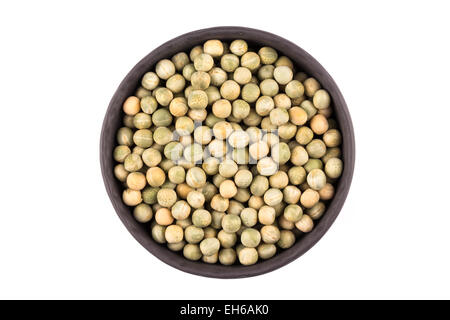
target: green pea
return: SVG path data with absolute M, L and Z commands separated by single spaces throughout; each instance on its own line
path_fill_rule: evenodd
M 125 158 L 124 162 L 124 166 L 126 170 L 130 172 L 134 172 L 140 170 L 143 166 L 143 162 L 141 158 L 138 154 L 130 154 Z
M 131 151 L 129 147 L 124 145 L 119 145 L 114 148 L 113 155 L 114 160 L 118 162 L 123 163 L 127 156 L 131 154 Z
M 220 248 L 220 243 L 218 239 L 216 238 L 209 238 L 202 240 L 200 244 L 200 249 L 203 255 L 208 256 L 218 253 L 218 252 Z
M 173 117 L 172 116 L 168 110 L 164 108 L 163 108 L 155 111 L 152 116 L 152 120 L 154 125 L 158 127 L 165 127 L 169 126 L 172 122 Z
M 184 148 L 182 144 L 178 142 L 174 141 L 172 141 L 165 145 L 164 150 L 164 156 L 168 159 L 175 161 L 180 159 L 183 153 Z
M 151 117 L 149 114 L 142 112 L 140 112 L 134 116 L 133 125 L 138 129 L 145 129 L 150 128 L 152 124 Z
M 190 243 L 186 245 L 183 250 L 183 254 L 187 259 L 195 261 L 200 259 L 202 257 L 202 253 L 200 250 L 199 246 L 195 244 L 190 244 Z
M 140 105 L 143 112 L 147 114 L 152 114 L 157 109 L 158 105 L 157 101 L 156 101 L 155 97 L 151 96 L 146 96 L 141 99 Z
M 228 214 L 224 216 L 222 220 L 222 227 L 224 231 L 231 233 L 237 232 L 241 226 L 241 220 L 239 216 L 230 214 Z
M 153 135 L 151 131 L 147 129 L 140 129 L 135 132 L 133 136 L 133 140 L 136 145 L 143 148 L 149 148 L 153 143 Z
M 130 128 L 126 127 L 123 127 L 119 129 L 116 136 L 118 144 L 120 145 L 131 146 L 133 143 L 133 132 Z
M 204 237 L 204 233 L 203 229 L 193 225 L 186 227 L 185 232 L 185 238 L 188 243 L 197 244 L 195 243 L 200 243 L 200 242 Z
M 207 210 L 201 209 L 196 209 L 192 214 L 192 221 L 195 226 L 203 228 L 209 226 L 211 223 L 212 219 L 211 215 Z
M 251 228 L 247 228 L 242 232 L 241 237 L 241 242 L 244 246 L 254 248 L 258 246 L 261 240 L 261 235 L 258 230 Z
M 263 243 L 259 245 L 257 249 L 259 257 L 265 260 L 270 258 L 274 256 L 277 250 L 275 245 L 273 244 L 269 244 Z
M 173 134 L 171 130 L 169 128 L 165 127 L 159 127 L 154 131 L 153 138 L 154 140 L 157 144 L 162 145 L 166 145 L 170 142 L 173 141 Z
M 159 190 L 159 188 L 147 186 L 142 192 L 142 196 L 144 203 L 153 205 L 153 204 L 157 203 L 157 194 Z

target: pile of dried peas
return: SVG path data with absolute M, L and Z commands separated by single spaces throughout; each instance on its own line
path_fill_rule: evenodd
M 277 251 L 290 248 L 302 234 L 312 231 L 314 224 L 326 211 L 326 204 L 334 197 L 334 185 L 342 173 L 341 146 L 342 138 L 336 120 L 332 118 L 331 97 L 318 81 L 302 72 L 296 72 L 293 62 L 269 46 L 252 51 L 245 40 L 234 40 L 230 44 L 217 40 L 208 40 L 202 45 L 195 46 L 189 53 L 179 52 L 170 59 L 163 59 L 157 63 L 154 70 L 145 74 L 134 96 L 129 97 L 123 102 L 124 126 L 117 131 L 117 144 L 112 155 L 117 163 L 113 173 L 124 185 L 123 202 L 133 208 L 133 214 L 137 221 L 151 224 L 150 231 L 155 242 L 166 245 L 170 250 L 182 252 L 185 258 L 210 263 L 253 265 L 260 259 L 270 259 Z

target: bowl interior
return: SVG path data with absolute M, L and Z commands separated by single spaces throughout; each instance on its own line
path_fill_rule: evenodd
M 343 97 L 334 81 L 326 71 L 313 57 L 293 43 L 278 36 L 263 31 L 239 27 L 218 27 L 195 31 L 178 37 L 163 44 L 141 60 L 129 73 L 122 82 L 112 98 L 105 117 L 101 134 L 100 149 L 100 156 L 103 179 L 109 196 L 115 209 L 121 220 L 129 231 L 141 245 L 162 261 L 180 270 L 194 274 L 210 277 L 223 278 L 237 278 L 253 276 L 274 270 L 296 259 L 312 247 L 324 234 L 335 220 L 341 209 L 348 193 L 353 173 L 355 152 L 353 127 L 347 107 Z M 209 39 L 218 39 L 226 41 L 237 39 L 245 39 L 251 47 L 271 46 L 277 50 L 280 55 L 286 55 L 295 63 L 297 70 L 306 72 L 310 76 L 315 77 L 328 92 L 332 98 L 334 110 L 334 116 L 338 122 L 343 137 L 342 154 L 344 165 L 343 173 L 336 187 L 336 193 L 322 218 L 316 222 L 315 228 L 309 233 L 302 236 L 292 247 L 277 254 L 274 258 L 249 266 L 236 265 L 228 266 L 189 261 L 180 255 L 157 243 L 151 237 L 149 224 L 139 224 L 131 214 L 131 209 L 122 202 L 122 194 L 123 188 L 120 182 L 115 179 L 113 172 L 115 164 L 112 155 L 115 144 L 116 131 L 122 126 L 122 104 L 127 97 L 134 94 L 143 75 L 152 69 L 159 60 L 172 57 L 176 53 L 182 51 L 188 52 L 194 46 L 200 44 Z

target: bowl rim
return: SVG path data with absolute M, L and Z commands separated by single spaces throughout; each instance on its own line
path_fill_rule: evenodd
M 285 266 L 305 253 L 321 239 L 331 226 L 342 209 L 350 188 L 355 164 L 355 142 L 353 126 L 347 105 L 336 83 L 322 65 L 304 50 L 292 42 L 272 33 L 252 28 L 233 26 L 223 26 L 197 30 L 186 33 L 164 43 L 149 53 L 135 65 L 122 81 L 111 99 L 104 118 L 100 139 L 100 161 L 103 180 L 109 197 L 118 216 L 127 229 L 138 242 L 158 259 L 179 270 L 196 275 L 214 278 L 242 278 L 255 276 L 270 272 Z M 237 265 L 225 266 L 218 264 L 208 264 L 201 261 L 191 261 L 155 242 L 152 238 L 147 224 L 139 224 L 130 213 L 131 209 L 122 202 L 122 186 L 115 178 L 112 170 L 116 164 L 112 157 L 112 152 L 115 142 L 115 131 L 119 126 L 117 118 L 122 119 L 121 107 L 124 99 L 134 93 L 143 74 L 151 69 L 157 61 L 163 58 L 167 58 L 180 51 L 185 51 L 209 39 L 218 39 L 222 40 L 243 39 L 251 44 L 271 46 L 281 53 L 286 55 L 298 66 L 310 76 L 315 77 L 330 94 L 338 123 L 343 136 L 342 153 L 344 169 L 336 188 L 335 194 L 322 218 L 317 223 L 315 227 L 311 232 L 304 235 L 290 248 L 279 253 L 273 258 L 261 261 L 254 265 L 248 266 Z

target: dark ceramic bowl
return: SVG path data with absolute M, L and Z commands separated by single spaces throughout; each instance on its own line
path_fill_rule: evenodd
M 259 30 L 240 27 L 217 27 L 195 31 L 185 34 L 167 42 L 154 50 L 140 61 L 128 74 L 119 86 L 112 98 L 106 113 L 101 134 L 100 149 L 100 156 L 103 179 L 109 196 L 116 212 L 128 230 L 140 244 L 156 257 L 169 265 L 183 271 L 202 276 L 220 278 L 240 278 L 254 276 L 269 272 L 281 267 L 298 258 L 312 247 L 328 230 L 338 215 L 348 194 L 354 169 L 355 149 L 354 135 L 351 118 L 344 99 L 335 82 L 323 67 L 315 59 L 302 49 L 293 43 L 276 35 Z M 160 59 L 172 57 L 176 52 L 187 51 L 194 46 L 200 44 L 209 39 L 218 39 L 227 41 L 237 39 L 244 39 L 252 46 L 258 47 L 265 46 L 270 46 L 274 48 L 281 54 L 288 56 L 296 65 L 297 69 L 305 72 L 319 81 L 323 88 L 327 89 L 332 98 L 335 117 L 338 121 L 343 138 L 342 146 L 344 166 L 343 173 L 336 187 L 336 192 L 325 213 L 312 231 L 298 239 L 294 246 L 265 261 L 260 260 L 257 264 L 250 266 L 235 265 L 227 266 L 190 261 L 186 259 L 179 253 L 172 252 L 166 247 L 155 242 L 151 237 L 149 225 L 138 223 L 131 214 L 131 209 L 124 204 L 121 197 L 123 189 L 121 183 L 115 179 L 113 172 L 115 164 L 112 155 L 115 144 L 116 131 L 122 126 L 122 104 L 127 97 L 134 94 L 140 83 L 141 77 L 155 65 Z

